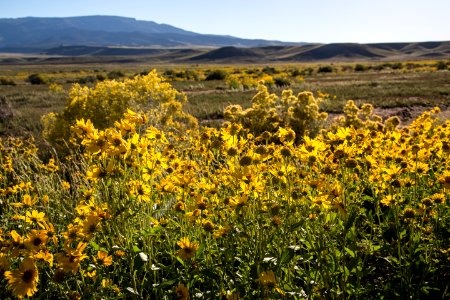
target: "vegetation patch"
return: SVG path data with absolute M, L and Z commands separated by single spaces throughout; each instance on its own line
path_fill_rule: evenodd
M 430 299 L 448 298 L 450 241 L 450 169 L 450 121 L 440 118 L 441 112 L 438 107 L 426 111 L 405 127 L 396 116 L 384 119 L 374 113 L 373 105 L 346 100 L 339 118 L 329 121 L 323 105 L 336 99 L 326 93 L 284 90 L 278 96 L 262 81 L 256 86 L 250 106 L 230 105 L 222 112 L 226 120 L 215 127 L 198 126 L 198 121 L 185 111 L 186 95 L 178 91 L 154 71 L 121 80 L 106 80 L 91 86 L 74 84 L 68 93 L 54 81 L 49 87 L 67 101 L 61 111 L 44 117 L 44 132 L 48 143 L 54 146 L 53 155 L 41 155 L 33 139 L 22 137 L 1 137 L 0 142 L 0 250 L 1 298 L 37 297 L 44 299 L 91 298 L 138 299 L 234 299 L 397 298 Z M 28 75 L 22 74 L 24 87 Z

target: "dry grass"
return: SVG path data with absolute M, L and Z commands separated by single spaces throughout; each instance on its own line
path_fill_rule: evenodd
M 290 87 L 295 92 L 307 90 L 315 92 L 320 91 L 336 97 L 323 107 L 327 112 L 340 113 L 347 100 L 352 99 L 358 104 L 369 102 L 379 109 L 390 109 L 398 107 L 421 107 L 425 108 L 437 106 L 444 110 L 450 106 L 450 70 L 436 71 L 434 67 L 435 61 L 402 62 L 402 69 L 393 69 L 394 63 L 389 64 L 372 62 L 363 64 L 366 70 L 362 72 L 354 72 L 356 63 L 331 63 L 332 73 L 319 73 L 318 69 L 325 63 L 285 64 L 275 64 L 270 66 L 278 72 L 290 72 L 297 69 L 305 79 L 303 83 L 296 83 Z M 58 112 L 62 110 L 65 104 L 64 96 L 50 92 L 47 85 L 30 85 L 26 80 L 29 74 L 40 73 L 50 82 L 61 84 L 67 90 L 72 83 L 88 77 L 102 76 L 107 77 L 109 72 L 119 70 L 127 77 L 156 68 L 162 73 L 168 70 L 188 70 L 206 73 L 219 68 L 225 70 L 230 74 L 238 72 L 261 71 L 266 65 L 160 65 L 152 66 L 132 63 L 126 64 L 87 64 L 79 63 L 77 64 L 55 64 L 39 65 L 27 64 L 2 66 L 0 76 L 13 80 L 17 86 L 0 85 L 0 95 L 4 96 L 13 110 L 14 118 L 0 123 L 0 134 L 21 135 L 28 133 L 38 135 L 41 129 L 40 120 L 42 115 L 52 111 Z M 185 109 L 203 122 L 215 122 L 223 118 L 223 109 L 230 104 L 240 104 L 245 108 L 251 106 L 251 99 L 256 92 L 252 90 L 229 90 L 224 81 L 184 80 L 171 82 L 176 89 L 186 92 L 189 102 Z M 282 88 L 272 88 L 271 92 L 280 93 Z M 408 114 L 404 114 L 404 118 L 408 118 Z

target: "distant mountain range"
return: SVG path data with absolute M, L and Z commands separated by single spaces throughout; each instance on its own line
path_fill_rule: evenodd
M 24 56 L 4 57 L 0 59 L 0 63 L 48 63 L 107 62 L 171 62 L 192 63 L 213 62 L 226 63 L 241 62 L 245 63 L 313 61 L 391 60 L 450 59 L 450 41 L 406 43 L 388 43 L 366 44 L 348 43 L 316 44 L 300 42 L 292 43 L 276 41 L 244 39 L 230 36 L 201 34 L 188 31 L 168 25 L 122 17 L 110 16 L 87 16 L 83 17 L 57 18 L 38 18 L 32 17 L 12 19 L 0 19 L 0 53 L 29 53 L 28 57 Z
M 0 18 L 0 52 L 40 52 L 46 49 L 62 46 L 71 46 L 78 45 L 100 47 L 104 46 L 149 47 L 179 47 L 212 46 L 216 47 L 227 46 L 252 47 L 272 45 L 300 45 L 305 43 L 290 43 L 257 39 L 244 39 L 231 36 L 204 34 L 200 34 L 164 24 L 160 24 L 150 21 L 143 21 L 132 18 L 113 16 L 84 16 L 80 17 L 54 18 L 43 18 L 31 17 L 10 19 L 6 18 Z

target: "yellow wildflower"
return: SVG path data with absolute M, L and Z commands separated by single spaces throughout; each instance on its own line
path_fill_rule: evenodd
M 191 242 L 188 237 L 184 237 L 179 241 L 178 240 L 177 245 L 181 248 L 178 252 L 178 255 L 184 260 L 191 258 L 195 255 L 195 253 L 198 249 L 199 245 L 195 242 Z
M 17 270 L 7 271 L 3 274 L 8 281 L 8 287 L 16 297 L 21 298 L 26 296 L 30 297 L 34 295 L 37 290 L 37 286 L 39 279 L 38 269 L 36 268 L 34 260 L 30 258 L 25 258 Z

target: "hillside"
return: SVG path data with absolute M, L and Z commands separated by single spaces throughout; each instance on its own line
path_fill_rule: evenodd
M 160 24 L 150 21 L 143 21 L 132 18 L 113 16 L 83 16 L 81 17 L 53 18 L 41 18 L 31 17 L 11 19 L 5 18 L 0 18 L 0 52 L 40 52 L 47 49 L 62 46 L 72 46 L 79 45 L 100 47 L 111 46 L 146 47 L 213 46 L 217 47 L 228 46 L 253 47 L 269 45 L 300 45 L 304 43 L 287 43 L 275 41 L 244 39 L 231 36 L 203 34 L 188 31 L 166 24 Z
M 231 47 L 224 47 L 217 49 L 212 50 L 206 53 L 191 58 L 191 60 L 204 61 L 211 61 L 223 59 L 251 59 L 249 60 L 261 59 L 265 56 L 264 50 L 257 48 L 251 48 L 253 49 L 245 48 L 238 48 L 229 46 Z
M 200 61 L 219 62 L 223 63 L 236 61 L 265 62 L 270 62 L 333 61 L 375 60 L 405 60 L 410 59 L 415 60 L 425 58 L 443 59 L 450 58 L 450 41 L 442 42 L 402 43 L 365 44 L 347 43 L 321 44 L 310 44 L 299 46 L 275 46 L 252 48 L 242 48 L 226 47 L 215 49 L 191 58 L 189 60 Z
M 63 46 L 49 49 L 38 55 L 34 54 L 12 55 L 4 54 L 0 56 L 0 64 L 49 64 L 68 63 L 72 64 L 81 63 L 110 63 L 115 62 L 120 63 L 124 62 L 131 63 L 136 62 L 173 63 L 254 63 L 287 62 L 300 62 L 327 61 L 331 62 L 344 61 L 392 61 L 397 60 L 450 59 L 450 42 L 397 43 L 363 44 L 310 44 L 302 46 L 273 46 L 245 48 L 228 46 L 211 49 L 211 47 L 175 48 L 114 47 L 82 46 Z

